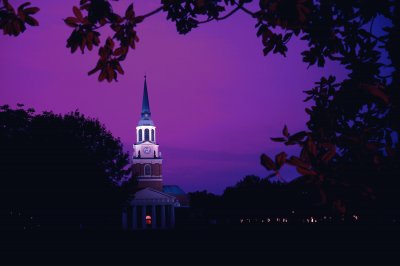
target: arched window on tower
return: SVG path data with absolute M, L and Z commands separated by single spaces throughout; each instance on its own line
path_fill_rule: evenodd
M 149 137 L 149 129 L 146 128 L 144 132 L 145 141 L 149 141 L 150 140 Z
M 151 165 L 147 164 L 144 166 L 144 175 L 146 176 L 150 176 L 151 174 Z
M 155 132 L 153 128 L 151 131 L 151 141 L 155 142 L 154 141 L 155 137 L 155 133 L 154 135 Z
M 142 140 L 142 129 L 139 129 L 139 142 L 143 141 Z

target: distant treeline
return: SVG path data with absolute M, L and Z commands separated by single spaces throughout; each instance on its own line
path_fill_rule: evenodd
M 185 215 L 188 223 L 201 224 L 264 224 L 276 224 L 295 223 L 299 224 L 314 223 L 400 223 L 400 211 L 397 207 L 399 202 L 393 201 L 385 202 L 385 199 L 378 199 L 364 200 L 354 190 L 353 201 L 346 202 L 346 212 L 339 212 L 337 206 L 322 203 L 319 188 L 304 176 L 287 183 L 276 181 L 252 175 L 248 175 L 232 187 L 227 187 L 222 195 L 215 195 L 206 191 L 201 191 L 189 193 L 191 208 L 190 213 Z

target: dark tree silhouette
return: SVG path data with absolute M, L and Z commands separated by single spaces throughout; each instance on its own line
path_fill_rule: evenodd
M 319 1 L 320 5 L 313 8 L 309 18 L 315 23 L 308 25 L 302 38 L 308 41 L 310 50 L 303 52 L 304 60 L 311 65 L 316 64 L 322 67 L 327 59 L 339 62 L 349 70 L 348 78 L 338 82 L 334 76 L 324 77 L 310 90 L 304 92 L 308 95 L 305 101 L 313 101 L 313 106 L 305 110 L 310 117 L 306 125 L 309 130 L 290 134 L 286 125 L 283 130 L 282 137 L 272 138 L 273 141 L 281 142 L 287 145 L 298 145 L 301 150 L 299 156 L 293 156 L 288 159 L 285 153 L 276 156 L 275 161 L 263 154 L 260 162 L 269 170 L 274 172 L 270 176 L 279 175 L 279 169 L 286 163 L 296 167 L 299 173 L 315 185 L 320 192 L 321 203 L 330 206 L 344 215 L 350 215 L 355 212 L 368 219 L 393 219 L 399 216 L 399 182 L 398 178 L 400 157 L 399 133 L 400 101 L 400 50 L 394 47 L 400 47 L 400 3 L 396 1 Z M 382 35 L 376 36 L 373 31 L 375 18 L 388 19 Z
M 240 223 L 266 225 L 291 223 L 289 224 L 301 224 L 305 222 L 307 218 L 313 217 L 321 222 L 343 222 L 340 216 L 325 205 L 320 204 L 318 189 L 304 178 L 300 178 L 288 183 L 276 181 L 274 182 L 267 178 L 262 178 L 252 175 L 245 177 L 233 186 L 226 188 L 222 196 L 218 196 L 205 191 L 189 193 L 191 206 L 191 219 L 198 223 L 209 224 L 211 220 L 217 220 L 217 223 L 236 225 Z M 348 222 L 353 222 L 354 218 L 345 221 Z
M 11 109 L 7 106 L 2 106 L 0 113 L 0 152 L 1 210 L 3 221 L 10 221 L 9 226 L 19 226 L 14 222 L 22 217 L 32 217 L 31 225 L 47 228 L 91 228 L 120 226 L 120 213 L 122 205 L 129 195 L 129 185 L 133 182 L 127 182 L 130 173 L 128 155 L 123 152 L 121 142 L 112 136 L 98 120 L 88 118 L 76 111 L 65 115 L 59 115 L 49 112 L 36 115 L 32 109 L 24 110 L 21 104 L 19 109 Z
M 204 224 L 208 224 L 210 221 L 210 219 L 215 219 L 221 209 L 221 197 L 208 192 L 206 190 L 200 191 L 192 192 L 188 194 L 190 201 L 190 211 L 191 215 L 190 216 L 191 222 L 186 223 Z
M 312 215 L 314 216 L 323 214 L 328 214 L 327 210 L 319 204 L 318 195 L 313 187 L 308 185 L 300 180 L 296 180 L 289 183 L 279 182 L 272 182 L 268 179 L 255 176 L 246 176 L 234 186 L 226 188 L 222 196 L 224 208 L 238 220 L 244 217 L 266 218 L 267 217 L 290 217 L 291 222 L 299 222 L 304 217 Z M 335 215 L 330 212 L 329 215 Z

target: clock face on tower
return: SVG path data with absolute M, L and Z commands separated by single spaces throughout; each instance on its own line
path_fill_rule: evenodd
M 149 154 L 151 152 L 151 148 L 149 147 L 144 147 L 143 150 L 144 153 Z

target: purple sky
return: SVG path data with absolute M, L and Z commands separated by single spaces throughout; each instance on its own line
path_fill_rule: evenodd
M 72 6 L 80 1 L 31 0 L 32 4 L 40 7 L 41 11 L 36 16 L 40 23 L 40 27 L 30 28 L 18 38 L 0 35 L 0 105 L 22 103 L 39 111 L 51 110 L 57 113 L 63 113 L 78 109 L 87 116 L 99 118 L 114 135 L 120 138 L 130 151 L 135 138 L 135 127 L 139 119 L 143 89 L 143 75 L 147 73 L 148 86 L 152 116 L 157 128 L 157 137 L 164 160 L 163 172 L 165 184 L 179 184 L 186 192 L 205 189 L 220 194 L 226 186 L 232 185 L 248 174 L 255 174 L 263 177 L 268 174 L 259 162 L 260 153 L 266 153 L 272 156 L 282 150 L 293 152 L 278 143 L 273 143 L 269 137 L 280 136 L 283 125 L 287 124 L 290 132 L 304 129 L 306 120 L 303 90 L 309 89 L 322 75 L 334 74 L 344 78 L 344 71 L 338 66 L 328 63 L 324 70 L 314 67 L 307 69 L 299 53 L 304 50 L 305 44 L 295 40 L 290 43 L 287 58 L 278 55 L 262 56 L 262 43 L 256 36 L 255 21 L 242 12 L 225 21 L 206 24 L 185 36 L 178 35 L 174 24 L 165 20 L 166 14 L 162 13 L 148 19 L 137 28 L 140 40 L 136 50 L 130 52 L 123 66 L 125 73 L 117 83 L 97 82 L 97 75 L 87 76 L 87 72 L 94 67 L 97 60 L 97 50 L 83 55 L 78 53 L 72 55 L 65 45 L 71 29 L 65 25 L 62 19 L 72 14 Z M 135 6 L 137 14 L 147 13 L 158 6 L 159 1 L 138 1 Z M 131 1 L 121 0 L 113 5 L 126 8 Z M 286 170 L 284 174 L 289 180 L 295 176 L 295 172 Z M 18 4 L 24 2 L 14 0 L 10 2 Z

